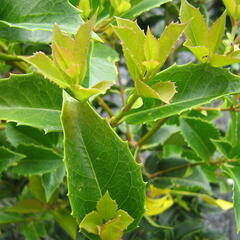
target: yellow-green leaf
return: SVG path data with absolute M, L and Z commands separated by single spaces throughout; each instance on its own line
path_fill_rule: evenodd
M 79 67 L 78 71 L 79 73 L 78 78 L 75 84 L 81 84 L 84 79 L 85 76 L 87 71 L 87 61 L 89 49 L 90 48 L 92 31 L 96 21 L 96 15 L 94 15 L 90 20 L 85 23 L 81 25 L 75 37 L 74 48 L 74 52 L 75 62 L 77 62 Z
M 234 19 L 237 19 L 237 15 L 236 17 L 237 11 L 237 4 L 235 0 L 223 0 L 223 2 L 227 10 L 229 15 Z
M 226 20 L 226 10 L 214 23 L 210 29 L 209 32 L 208 37 L 210 52 L 211 50 L 214 54 L 217 51 L 221 43 L 222 39 L 224 35 Z
M 42 74 L 47 78 L 58 85 L 63 88 L 66 88 L 68 85 L 65 80 L 65 78 L 63 74 L 57 67 L 51 59 L 42 52 L 38 52 L 33 55 L 34 56 L 26 57 L 22 57 L 25 61 L 31 64 L 38 69 L 38 71 Z
M 174 202 L 171 195 L 169 194 L 161 198 L 157 199 L 155 199 L 147 197 L 145 203 L 146 211 L 146 215 L 150 216 L 157 215 L 162 213 L 171 207 L 174 203 Z
M 166 103 L 168 103 L 175 94 L 176 93 L 176 89 L 174 83 L 170 82 L 161 82 L 157 83 L 152 86 L 148 86 L 145 82 L 138 80 L 136 80 L 135 83 L 136 90 L 138 95 L 141 97 L 149 98 L 153 98 L 158 99 Z
M 183 45 L 185 46 L 193 53 L 200 62 L 205 63 L 209 61 L 210 55 L 211 54 L 209 48 L 204 46 L 194 46 L 190 45 L 190 42 L 188 41 Z
M 232 208 L 233 208 L 233 203 L 225 200 L 219 199 L 215 199 L 207 195 L 203 195 L 202 198 L 202 199 L 210 204 L 214 205 L 223 209 L 224 210 L 228 210 Z
M 208 32 L 208 28 L 205 22 L 204 18 L 200 12 L 199 9 L 197 9 L 191 5 L 185 0 L 181 0 L 180 18 L 182 23 L 189 23 L 185 32 L 187 36 L 191 41 L 194 46 L 206 46 L 208 40 L 207 38 Z
M 118 206 L 116 202 L 117 201 L 112 200 L 112 199 L 107 191 L 103 197 L 99 200 L 96 207 L 98 212 L 101 217 L 102 218 L 107 221 L 114 218 L 115 217 L 117 212 Z
M 78 8 L 82 10 L 81 16 L 85 19 L 88 18 L 91 12 L 92 11 L 91 6 L 90 0 L 81 0 L 79 4 Z
M 99 231 L 98 232 L 98 227 L 99 227 L 103 224 L 102 219 L 98 213 L 99 212 L 93 211 L 91 212 L 85 216 L 80 224 L 80 229 L 83 229 L 90 233 L 92 233 L 98 235 Z
M 91 88 L 85 88 L 79 85 L 75 85 L 71 86 L 71 91 L 76 99 L 80 100 L 81 101 L 85 101 L 89 99 L 91 97 L 97 94 L 103 94 L 111 87 L 113 83 L 109 81 L 103 81 L 95 85 Z
M 159 82 L 151 86 L 159 95 L 161 100 L 166 103 L 169 103 L 170 101 L 176 93 L 177 93 L 175 84 L 173 82 L 167 81 L 169 82 Z
M 158 41 L 160 53 L 159 54 L 159 59 L 155 59 L 158 60 L 160 62 L 160 66 L 162 66 L 172 51 L 176 43 L 187 25 L 188 24 L 184 24 L 172 23 L 166 27 L 163 32 L 161 36 Z
M 215 67 L 221 67 L 233 64 L 234 63 L 240 63 L 240 58 L 238 58 L 230 56 L 221 55 L 217 54 L 213 54 L 211 57 L 210 64 Z
M 159 47 L 159 41 L 155 38 L 151 32 L 150 28 L 148 28 L 145 40 L 144 47 L 144 51 L 145 57 L 147 61 L 152 60 L 158 61 L 160 59 L 160 55 L 161 53 Z

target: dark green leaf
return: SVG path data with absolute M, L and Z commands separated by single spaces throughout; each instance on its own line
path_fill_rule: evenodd
M 17 166 L 12 169 L 14 173 L 16 173 L 19 175 L 27 176 L 31 175 L 42 174 L 51 172 L 62 166 L 63 166 L 62 156 L 60 155 L 48 148 L 32 145 L 20 145 L 17 149 L 18 152 L 25 155 L 27 157 L 19 161 L 19 162 Z
M 76 8 L 69 4 L 68 1 L 62 0 L 58 0 L 53 2 L 52 0 L 37 0 L 33 1 L 27 0 L 20 1 L 16 0 L 2 0 L 1 2 L 0 17 L 1 21 L 0 22 L 0 27 L 8 27 L 19 28 L 32 31 L 37 30 L 53 31 L 53 26 L 56 22 L 64 31 L 71 33 L 75 33 L 79 26 L 83 21 L 80 16 L 80 11 Z
M 5 120 L 16 122 L 22 125 L 26 125 L 42 129 L 46 132 L 51 131 L 61 131 L 60 116 L 60 112 L 62 101 L 61 90 L 56 86 L 52 84 L 47 80 L 40 75 L 36 74 L 28 74 L 24 75 L 12 75 L 7 79 L 0 79 L 0 93 L 1 97 L 0 102 L 0 119 Z
M 48 173 L 43 174 L 42 177 L 42 184 L 45 190 L 46 198 L 47 201 L 49 201 L 52 195 L 57 188 L 61 183 L 62 182 L 65 175 L 65 170 L 64 166 L 61 166 L 57 168 Z
M 143 1 L 139 1 L 136 5 L 134 5 L 127 11 L 121 15 L 121 17 L 126 18 L 133 19 L 140 15 L 142 13 L 151 10 L 153 8 L 159 7 L 161 5 L 168 2 L 170 2 L 173 0 L 141 0 Z
M 88 103 L 81 103 L 76 101 L 66 94 L 65 95 L 62 116 L 62 120 L 65 137 L 65 163 L 68 174 L 68 183 L 69 197 L 73 212 L 73 215 L 77 217 L 79 223 L 86 214 L 96 209 L 96 204 L 105 192 L 108 191 L 112 199 L 116 201 L 119 208 L 128 212 L 135 220 L 130 229 L 134 228 L 140 220 L 144 211 L 144 205 L 145 185 L 142 180 L 140 166 L 136 164 L 128 148 L 127 144 L 121 141 L 105 120 L 104 120 L 90 107 Z
M 76 239 L 77 228 L 77 224 L 75 220 L 66 209 L 59 209 L 61 208 L 57 209 L 53 212 L 53 215 L 58 224 L 65 230 L 72 239 Z
M 231 74 L 228 70 L 212 67 L 207 64 L 201 64 L 197 65 L 191 64 L 180 66 L 175 65 L 160 73 L 153 79 L 152 84 L 162 81 L 168 81 L 175 82 L 178 93 L 173 98 L 170 104 L 161 105 L 158 100 L 149 105 L 144 105 L 140 108 L 131 111 L 126 115 L 125 119 L 128 123 L 133 124 L 141 123 L 155 120 L 178 114 L 189 109 L 209 102 L 220 97 L 240 92 L 240 79 L 238 76 Z
M 200 158 L 206 161 L 209 161 L 215 150 L 215 147 L 211 141 L 211 139 L 218 139 L 219 137 L 219 133 L 217 129 L 210 123 L 206 121 L 200 119 L 194 118 L 185 117 L 181 117 L 180 120 L 180 126 L 184 137 L 189 146 L 197 153 Z
M 13 152 L 4 147 L 0 147 L 0 173 L 4 170 L 5 170 L 12 165 L 12 164 L 17 162 L 25 157 L 23 154 L 18 154 L 20 153 Z
M 233 198 L 234 210 L 236 222 L 237 230 L 239 233 L 240 229 L 240 200 L 239 202 L 240 196 L 240 167 L 238 166 L 234 166 L 235 165 L 231 166 L 223 166 L 223 170 L 232 178 L 234 182 L 233 193 Z
M 24 217 L 21 215 L 16 213 L 6 212 L 0 212 L 0 224 L 6 224 L 18 222 L 24 221 Z
M 51 147 L 57 143 L 58 139 L 58 134 L 56 133 L 50 133 L 46 134 L 42 131 L 38 129 L 26 126 L 18 126 L 17 127 L 15 123 L 8 123 L 6 129 L 6 136 L 9 142 L 15 147 L 16 147 L 21 144 L 29 144 L 42 145 L 47 147 Z

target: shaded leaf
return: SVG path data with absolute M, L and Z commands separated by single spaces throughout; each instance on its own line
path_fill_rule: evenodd
M 13 172 L 18 174 L 19 175 L 27 176 L 31 175 L 42 174 L 50 172 L 58 168 L 63 166 L 62 157 L 61 155 L 60 155 L 48 148 L 32 145 L 20 145 L 17 149 L 18 152 L 25 155 L 26 157 L 20 161 L 19 161 L 18 165 L 13 168 L 12 170 Z
M 25 157 L 23 154 L 21 154 L 11 151 L 4 147 L 0 147 L 0 173 L 5 170 L 12 165 L 19 161 Z
M 180 125 L 182 132 L 183 135 L 189 146 L 197 153 L 200 158 L 206 161 L 209 161 L 215 150 L 215 147 L 211 141 L 211 139 L 218 139 L 219 137 L 219 133 L 217 129 L 210 123 L 206 121 L 200 120 L 202 119 L 181 117 L 180 120 Z

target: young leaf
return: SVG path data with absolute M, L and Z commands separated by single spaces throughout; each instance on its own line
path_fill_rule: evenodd
M 142 81 L 140 81 L 136 80 L 135 83 L 137 94 L 142 97 L 159 99 L 164 102 L 166 103 L 170 103 L 169 102 L 175 94 L 176 93 L 176 89 L 174 83 L 170 82 L 160 82 L 155 84 L 151 87 Z
M 209 45 L 209 49 L 214 53 L 218 51 L 219 47 L 224 36 L 226 21 L 226 10 L 213 24 L 209 31 L 208 35 L 209 35 L 208 39 Z
M 23 154 L 21 154 L 11 151 L 6 148 L 2 146 L 1 148 L 0 146 L 0 173 L 5 170 L 13 164 L 14 164 L 19 161 L 25 157 Z
M 101 216 L 95 211 L 91 211 L 93 212 L 88 213 L 83 219 L 80 224 L 80 228 L 85 230 L 90 233 L 97 235 L 99 234 L 99 230 L 98 227 L 99 227 L 103 224 L 103 220 Z
M 43 129 L 47 132 L 52 131 L 61 131 L 60 115 L 60 111 L 62 103 L 62 99 L 61 90 L 56 86 L 52 84 L 41 76 L 37 74 L 27 74 L 23 75 L 12 75 L 7 79 L 0 79 L 0 93 L 1 97 L 0 102 L 0 115 L 2 120 L 6 120 L 16 122 L 22 125 L 26 125 L 38 128 Z
M 104 120 L 86 103 L 77 102 L 65 93 L 62 115 L 62 122 L 64 130 L 65 140 L 65 164 L 67 171 L 69 198 L 73 213 L 79 223 L 83 219 L 86 214 L 96 209 L 96 205 L 98 201 L 107 190 L 112 199 L 116 200 L 119 208 L 129 213 L 135 220 L 130 229 L 134 228 L 138 223 L 142 216 L 144 211 L 144 205 L 143 207 L 145 186 L 142 180 L 140 166 L 136 164 L 126 144 L 121 141 L 105 120 Z M 127 174 L 131 170 L 131 175 Z
M 237 9 L 237 4 L 236 0 L 223 0 L 223 2 L 227 10 L 229 15 L 230 15 L 232 19 L 236 19 L 240 18 L 237 16 L 239 15 Z
M 158 41 L 159 41 L 159 47 L 160 55 L 160 59 L 158 59 L 160 63 L 160 68 L 164 64 L 167 58 L 170 54 L 172 52 L 173 48 L 180 37 L 185 28 L 186 28 L 187 24 L 182 24 L 172 23 L 166 27 L 161 35 L 161 36 Z
M 107 221 L 114 218 L 116 215 L 116 211 L 117 213 L 118 206 L 116 202 L 117 201 L 112 200 L 108 192 L 106 192 L 102 198 L 98 201 L 96 208 L 100 217 L 104 220 Z
M 206 161 L 209 161 L 211 157 L 215 150 L 215 146 L 212 144 L 211 139 L 218 139 L 219 137 L 219 133 L 216 128 L 213 127 L 209 122 L 201 120 L 202 119 L 181 117 L 180 120 L 180 125 L 182 132 L 183 135 L 185 139 L 189 145 L 197 153 L 200 158 Z
M 33 145 L 20 145 L 17 149 L 18 152 L 25 155 L 26 157 L 20 161 L 19 161 L 18 165 L 13 168 L 13 172 L 18 174 L 19 175 L 27 176 L 31 175 L 42 174 L 50 172 L 62 166 L 63 166 L 62 157 L 62 156 L 47 148 Z
M 187 36 L 191 41 L 191 43 L 195 46 L 205 46 L 207 45 L 208 37 L 207 39 L 208 32 L 208 28 L 205 22 L 204 18 L 198 9 L 195 8 L 186 1 L 188 0 L 181 0 L 180 18 L 182 23 L 188 23 L 188 26 L 185 32 Z
M 93 28 L 95 24 L 96 19 L 96 15 L 89 20 L 89 21 L 84 24 L 81 25 L 75 37 L 73 52 L 76 63 L 78 67 L 78 70 L 79 74 L 75 83 L 76 84 L 81 84 L 83 81 L 85 77 L 87 70 L 87 59 L 91 41 L 91 36 Z
M 147 84 L 150 86 L 161 81 L 166 82 L 170 80 L 174 83 L 178 92 L 174 96 L 170 104 L 160 106 L 158 102 L 147 106 L 144 104 L 140 108 L 129 111 L 124 118 L 127 122 L 132 124 L 141 123 L 149 121 L 153 121 L 180 113 L 187 110 L 200 105 L 205 104 L 215 99 L 231 94 L 240 93 L 240 78 L 236 75 L 231 74 L 228 70 L 224 69 L 213 68 L 207 64 L 201 64 L 197 65 L 191 64 L 180 66 L 173 66 L 159 73 L 152 81 Z

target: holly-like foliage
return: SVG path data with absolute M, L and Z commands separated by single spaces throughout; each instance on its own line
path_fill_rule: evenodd
M 203 224 L 207 213 L 235 210 L 236 233 L 240 231 L 240 67 L 239 29 L 240 23 L 240 0 L 207 1 L 189 0 L 174 1 L 168 0 L 102 0 L 1 0 L 0 17 L 0 223 L 0 239 L 24 239 L 28 240 L 53 239 L 130 240 L 147 239 L 185 240 L 228 239 L 224 234 Z M 221 195 L 232 190 L 233 198 L 227 200 Z

